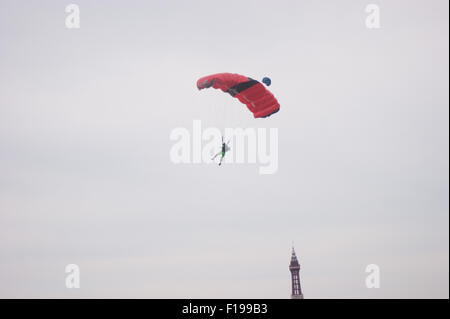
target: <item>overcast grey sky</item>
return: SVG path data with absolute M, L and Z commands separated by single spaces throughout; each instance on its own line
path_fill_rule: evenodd
M 65 1 L 24 1 L 0 0 L 0 298 L 44 297 L 231 298 L 290 298 L 290 276 L 288 268 L 292 240 L 302 265 L 301 278 L 305 298 L 449 298 L 448 216 L 449 212 L 448 0 L 347 1 L 76 1 L 81 11 L 81 29 L 65 29 Z M 175 165 L 169 160 L 170 132 L 177 127 L 191 128 L 195 118 L 214 125 L 214 101 L 230 102 L 232 118 L 249 127 L 276 127 L 279 131 L 279 169 L 275 175 L 258 175 L 257 165 Z M 199 77 L 216 72 L 235 72 L 258 79 L 270 75 L 272 82 L 271 90 L 281 103 L 281 111 L 268 119 L 256 120 L 227 95 L 216 92 L 198 92 L 194 84 Z M 381 29 L 371 31 L 365 27 L 365 7 L 369 2 L 381 5 Z M 81 289 L 65 289 L 64 266 L 73 262 L 81 267 Z M 365 288 L 365 266 L 376 263 L 381 268 L 381 289 Z

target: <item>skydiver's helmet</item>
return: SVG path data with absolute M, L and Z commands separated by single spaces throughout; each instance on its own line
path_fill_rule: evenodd
M 270 86 L 271 84 L 271 79 L 267 77 L 264 77 L 262 80 L 262 81 L 266 86 Z

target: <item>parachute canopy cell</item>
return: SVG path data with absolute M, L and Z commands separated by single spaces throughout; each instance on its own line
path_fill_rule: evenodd
M 246 105 L 248 109 L 252 112 L 255 118 L 262 118 L 267 117 L 279 111 L 280 105 L 272 93 L 265 88 L 263 84 L 251 78 L 242 75 L 229 73 L 219 73 L 200 78 L 197 82 L 197 88 L 200 90 L 212 87 L 216 89 L 220 89 L 224 92 L 228 93 L 233 97 L 238 99 L 242 103 Z

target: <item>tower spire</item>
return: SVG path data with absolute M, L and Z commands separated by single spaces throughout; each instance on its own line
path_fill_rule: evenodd
M 303 296 L 301 288 L 299 272 L 300 270 L 300 265 L 298 261 L 297 257 L 295 253 L 294 245 L 292 245 L 292 252 L 291 259 L 289 267 L 289 269 L 291 273 L 292 285 L 292 289 L 291 298 L 294 299 L 303 299 Z

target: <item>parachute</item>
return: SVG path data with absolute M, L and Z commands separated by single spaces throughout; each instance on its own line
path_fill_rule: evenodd
M 228 93 L 233 97 L 238 99 L 242 103 L 246 105 L 249 110 L 253 113 L 254 118 L 265 118 L 279 111 L 280 105 L 272 93 L 265 88 L 263 84 L 251 78 L 242 75 L 229 73 L 219 73 L 200 78 L 197 82 L 197 88 L 200 90 L 212 87 L 216 89 L 220 89 L 224 92 Z

